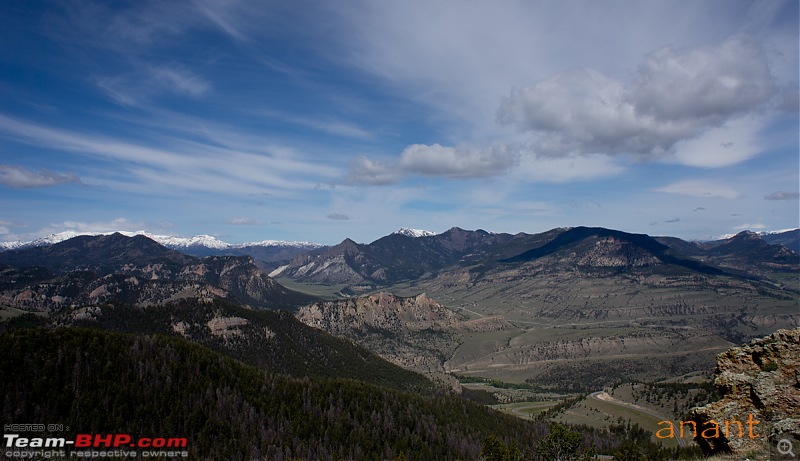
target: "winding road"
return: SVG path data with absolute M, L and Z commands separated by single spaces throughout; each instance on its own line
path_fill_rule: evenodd
M 613 397 L 605 391 L 597 391 L 589 395 L 590 398 L 600 401 L 620 406 L 643 413 L 658 419 L 661 421 L 670 421 L 672 419 L 655 411 L 638 405 L 622 401 Z M 679 446 L 685 448 L 687 445 L 686 441 L 680 437 L 675 437 Z

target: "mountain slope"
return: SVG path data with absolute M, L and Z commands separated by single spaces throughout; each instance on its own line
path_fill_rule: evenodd
M 748 231 L 744 231 L 709 249 L 706 254 L 709 260 L 721 267 L 736 269 L 742 271 L 751 271 L 755 268 L 763 270 L 777 270 L 789 272 L 796 272 L 800 270 L 800 255 L 779 244 L 769 244 L 759 235 Z
M 429 392 L 434 389 L 433 384 L 422 376 L 387 362 L 354 342 L 334 337 L 318 329 L 304 325 L 289 312 L 246 309 L 220 300 L 204 302 L 189 298 L 142 309 L 126 305 L 105 305 L 65 311 L 51 315 L 53 324 L 89 327 L 120 332 L 144 334 L 160 334 L 184 338 L 262 369 L 295 377 L 338 378 L 356 379 L 391 388 Z
M 782 232 L 762 234 L 759 235 L 764 241 L 772 245 L 780 244 L 792 250 L 796 253 L 800 254 L 800 229 L 795 229 Z
M 0 253 L 0 263 L 18 267 L 23 266 L 40 266 L 56 272 L 63 272 L 69 270 L 88 270 L 103 275 L 114 272 L 127 265 L 142 267 L 150 265 L 160 265 L 167 269 L 173 270 L 192 261 L 192 258 L 176 251 L 168 249 L 147 237 L 141 236 L 128 237 L 116 233 L 111 235 L 89 236 L 79 236 L 53 245 L 8 251 Z
M 316 298 L 287 289 L 264 274 L 249 257 L 209 257 L 202 260 L 167 249 L 144 236 L 127 237 L 119 234 L 104 236 L 81 236 L 46 247 L 31 248 L 0 253 L 0 262 L 17 266 L 0 270 L 0 302 L 8 306 L 41 311 L 59 309 L 73 305 L 85 306 L 111 302 L 118 302 L 141 306 L 158 305 L 181 298 L 211 299 L 221 297 L 253 307 L 290 309 L 309 302 L 313 302 Z M 41 267 L 37 271 L 30 267 Z
M 709 265 L 717 267 L 727 272 L 746 277 L 759 277 L 776 281 L 784 281 L 792 278 L 785 276 L 794 274 L 800 271 L 800 254 L 780 242 L 792 245 L 799 231 L 792 231 L 775 234 L 761 234 L 748 231 L 744 231 L 725 239 L 708 242 L 687 242 L 677 239 L 665 237 L 656 238 L 661 242 L 678 252 Z
M 524 234 L 494 234 L 482 230 L 468 231 L 455 227 L 441 234 L 413 237 L 400 233 L 391 234 L 368 244 L 359 244 L 348 239 L 333 247 L 310 252 L 295 258 L 287 264 L 273 271 L 270 275 L 290 278 L 307 283 L 356 285 L 354 292 L 363 291 L 432 275 L 444 268 L 456 264 L 467 264 L 477 261 L 510 256 L 539 239 L 541 234 L 536 236 Z M 552 233 L 547 233 L 547 238 L 552 238 Z
M 557 258 L 561 264 L 574 264 L 580 267 L 611 267 L 628 268 L 668 264 L 712 275 L 720 275 L 725 272 L 717 268 L 705 265 L 698 261 L 678 256 L 671 251 L 669 247 L 644 234 L 632 234 L 604 228 L 577 227 L 564 232 L 542 246 L 529 250 L 519 255 L 500 261 L 506 263 L 526 262 L 547 256 Z
M 345 380 L 327 381 L 294 380 L 275 374 L 262 372 L 185 341 L 161 337 L 120 335 L 80 329 L 59 329 L 54 331 L 24 330 L 0 335 L 0 374 L 0 391 L 7 398 L 0 400 L 0 413 L 4 424 L 22 421 L 57 421 L 70 429 L 53 436 L 72 437 L 76 433 L 124 433 L 135 437 L 185 437 L 190 459 L 330 459 L 338 457 L 356 460 L 394 458 L 400 454 L 421 460 L 477 459 L 484 438 L 493 433 L 529 452 L 544 432 L 543 426 L 499 413 L 460 398 L 414 395 Z
M 742 260 L 742 251 L 727 244 L 719 244 L 714 251 L 707 246 L 667 237 L 654 238 L 644 234 L 633 234 L 605 228 L 577 227 L 568 229 L 561 228 L 538 234 L 494 234 L 482 230 L 470 231 L 454 228 L 440 234 L 411 237 L 405 233 L 395 233 L 381 238 L 369 244 L 360 244 L 348 239 L 338 245 L 297 256 L 288 263 L 271 272 L 272 276 L 286 277 L 302 283 L 330 285 L 351 285 L 345 292 L 358 293 L 388 287 L 402 282 L 434 277 L 443 271 L 459 267 L 478 266 L 484 270 L 500 264 L 521 264 L 545 257 L 559 264 L 570 264 L 583 269 L 616 268 L 620 270 L 658 270 L 682 273 L 699 273 L 712 276 L 725 275 L 770 277 L 770 270 L 793 271 L 800 267 L 795 261 L 797 257 L 757 238 L 760 247 L 746 250 L 751 255 Z

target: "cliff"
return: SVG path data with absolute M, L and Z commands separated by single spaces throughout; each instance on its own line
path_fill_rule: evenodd
M 745 345 L 731 349 L 717 357 L 717 367 L 715 371 L 715 385 L 725 394 L 723 399 L 691 411 L 691 420 L 696 422 L 698 430 L 697 441 L 706 454 L 725 452 L 743 454 L 763 447 L 766 442 L 773 444 L 782 439 L 794 440 L 794 447 L 800 447 L 800 404 L 800 328 L 790 330 L 780 330 L 766 337 L 754 340 Z M 737 421 L 743 423 L 743 430 L 738 426 Z

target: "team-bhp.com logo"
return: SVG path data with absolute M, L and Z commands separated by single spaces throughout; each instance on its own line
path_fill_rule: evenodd
M 128 434 L 78 434 L 72 439 L 60 437 L 27 437 L 11 433 L 2 435 L 5 441 L 5 457 L 10 458 L 48 458 L 57 456 L 66 457 L 88 458 L 109 457 L 146 457 L 163 458 L 188 457 L 187 444 L 187 438 L 143 437 L 135 438 Z

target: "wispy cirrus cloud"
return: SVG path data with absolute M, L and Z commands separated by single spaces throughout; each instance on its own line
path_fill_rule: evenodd
M 234 218 L 225 222 L 228 224 L 238 226 L 254 226 L 259 225 L 262 223 L 259 221 L 251 218 L 243 217 Z
M 767 228 L 767 226 L 762 223 L 747 223 L 734 227 L 735 230 L 761 230 Z
M 732 199 L 740 196 L 739 192 L 728 186 L 713 181 L 693 180 L 686 180 L 673 183 L 653 190 L 659 192 L 697 197 L 719 198 Z
M 358 139 L 369 139 L 374 137 L 374 133 L 354 123 L 332 117 L 318 117 L 314 118 L 305 116 L 299 116 L 277 111 L 270 111 L 260 110 L 257 114 L 284 122 L 311 128 L 318 131 L 334 135 Z
M 200 97 L 211 89 L 212 85 L 208 80 L 194 73 L 183 67 L 174 64 L 166 65 L 150 65 L 144 64 L 128 72 L 112 76 L 97 76 L 92 79 L 99 88 L 108 96 L 117 103 L 128 106 L 140 106 L 157 96 L 167 93 L 175 93 L 195 97 Z
M 207 0 L 197 0 L 181 3 L 150 1 L 134 2 L 121 7 L 100 2 L 92 2 L 83 0 L 60 5 L 62 10 L 54 10 L 47 20 L 48 32 L 57 41 L 127 53 L 146 50 L 156 46 L 164 47 L 200 32 L 217 32 L 238 41 L 246 40 L 249 33 L 265 15 L 265 8 L 236 0 L 218 2 Z
M 47 170 L 31 171 L 21 166 L 7 165 L 0 165 L 0 184 L 12 188 L 22 189 L 54 186 L 62 184 L 77 183 L 81 182 L 80 178 L 73 174 L 61 174 L 52 172 Z
M 282 238 L 333 240 L 360 235 L 373 237 L 402 226 L 444 229 L 454 226 L 515 232 L 594 223 L 632 230 L 651 222 L 689 238 L 720 233 L 743 221 L 783 228 L 796 222 L 797 144 L 797 1 L 706 0 L 681 4 L 654 1 L 500 2 L 425 0 L 335 3 L 214 0 L 110 2 L 75 0 L 42 8 L 38 2 L 21 2 L 0 17 L 2 60 L 20 70 L 2 78 L 9 100 L 0 116 L 0 164 L 22 166 L 35 175 L 45 166 L 61 176 L 73 174 L 90 187 L 60 187 L 56 190 L 10 191 L 0 205 L 7 218 L 31 223 L 104 221 L 123 210 L 130 219 L 176 222 L 172 232 L 237 235 L 244 240 L 260 240 L 262 232 L 283 232 Z M 677 216 L 693 217 L 671 225 L 664 221 Z M 702 204 L 706 212 L 686 214 Z M 286 224 L 268 229 L 270 220 Z
M 113 101 L 126 106 L 139 106 L 166 94 L 200 97 L 208 92 L 213 86 L 209 77 L 204 75 L 197 63 L 213 59 L 213 54 L 197 56 L 194 50 L 204 48 L 198 38 L 219 34 L 236 42 L 245 42 L 250 32 L 264 15 L 264 9 L 238 1 L 219 2 L 200 0 L 178 3 L 143 1 L 120 5 L 82 0 L 58 5 L 45 16 L 43 32 L 68 51 L 89 73 L 88 80 Z
M 277 194 L 281 191 L 294 190 L 312 190 L 319 181 L 327 181 L 339 174 L 339 170 L 317 162 L 309 162 L 298 157 L 292 149 L 269 148 L 265 150 L 247 150 L 221 145 L 217 142 L 205 143 L 177 136 L 161 139 L 158 147 L 153 147 L 143 140 L 125 141 L 105 136 L 88 134 L 26 122 L 0 114 L 0 133 L 18 142 L 66 151 L 94 158 L 116 162 L 132 176 L 143 182 L 169 188 L 176 186 L 183 190 L 194 190 L 233 193 L 258 193 L 269 192 Z

